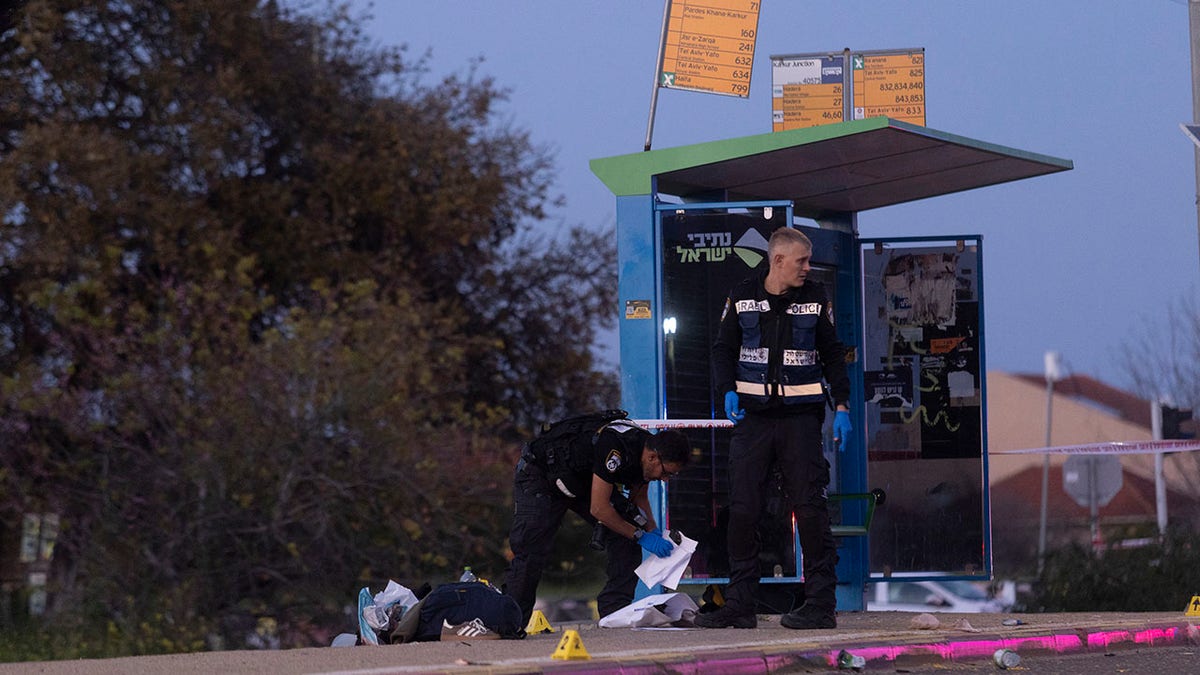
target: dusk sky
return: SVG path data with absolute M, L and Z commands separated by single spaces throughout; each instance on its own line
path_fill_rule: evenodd
M 1073 161 L 1071 171 L 860 213 L 861 237 L 981 234 L 984 246 L 985 330 L 989 370 L 1042 373 L 1044 352 L 1058 351 L 1068 372 L 1089 375 L 1118 386 L 1127 385 L 1121 367 L 1126 345 L 1149 326 L 1166 326 L 1173 305 L 1200 292 L 1194 147 L 1178 126 L 1193 119 L 1187 6 L 1184 0 L 1091 1 L 1076 0 L 983 2 L 956 0 L 803 2 L 799 0 L 763 0 L 749 99 L 660 89 L 653 136 L 654 149 L 771 132 L 771 55 L 832 51 L 925 48 L 927 126 L 945 133 Z M 511 93 L 501 115 L 555 153 L 558 181 L 566 206 L 553 214 L 550 227 L 573 225 L 610 229 L 615 223 L 615 198 L 588 168 L 591 159 L 641 151 L 646 136 L 664 0 L 353 0 L 353 9 L 374 14 L 367 25 L 374 41 L 407 46 L 413 57 L 430 50 L 433 76 L 466 72 L 471 58 L 482 57 L 481 71 Z

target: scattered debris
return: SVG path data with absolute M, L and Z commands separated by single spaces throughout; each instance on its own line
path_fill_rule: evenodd
M 922 613 L 913 617 L 910 622 L 910 627 L 915 629 L 926 630 L 936 629 L 940 626 L 940 622 L 934 615 L 927 613 Z
M 858 671 L 864 669 L 866 665 L 866 661 L 863 656 L 853 654 L 845 650 L 841 650 L 838 655 L 837 662 L 837 668 L 844 670 L 853 670 Z
M 953 627 L 954 629 L 966 632 L 977 633 L 982 632 L 982 630 L 974 627 L 967 618 L 963 617 L 956 621 Z
M 1019 665 L 1021 661 L 1020 656 L 1014 651 L 1007 649 L 999 649 L 994 654 L 993 659 L 998 668 L 1005 670 L 1013 668 Z

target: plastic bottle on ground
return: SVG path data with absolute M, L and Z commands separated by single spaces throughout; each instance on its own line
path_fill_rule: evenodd
M 838 669 L 859 671 L 865 669 L 866 661 L 863 656 L 853 654 L 845 650 L 841 650 L 838 655 L 837 662 Z
M 1018 653 L 1009 649 L 999 649 L 994 654 L 994 661 L 998 668 L 1005 670 L 1015 668 L 1020 665 L 1021 659 Z

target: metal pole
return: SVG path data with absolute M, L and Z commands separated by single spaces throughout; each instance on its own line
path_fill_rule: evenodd
M 1094 553 L 1099 553 L 1101 541 L 1100 534 L 1098 512 L 1097 483 L 1098 478 L 1097 465 L 1098 458 L 1094 456 L 1087 457 L 1087 465 L 1089 485 L 1088 487 L 1089 507 L 1090 525 L 1092 549 Z
M 854 119 L 853 94 L 853 70 L 852 58 L 850 50 L 847 46 L 843 51 L 842 61 L 843 67 L 843 85 L 842 89 L 843 105 L 843 112 L 842 121 L 846 122 Z
M 670 12 L 671 0 L 665 0 L 660 37 L 660 43 L 654 77 L 649 116 L 644 145 L 644 151 L 650 151 L 652 142 L 652 136 L 655 118 L 658 93 L 660 87 L 659 78 L 661 74 L 665 52 Z
M 1042 474 L 1037 566 L 1037 573 L 1040 578 L 1044 569 L 1047 535 L 1048 490 L 1049 482 L 1050 457 L 1048 452 L 1043 455 L 1043 469 Z M 1054 379 L 1047 374 L 1046 420 L 1045 437 L 1045 448 L 1051 447 L 1052 403 L 1053 397 Z
M 1166 489 L 1164 475 L 1164 456 L 1162 452 L 1156 452 L 1154 458 L 1154 468 L 1157 523 L 1160 537 L 1165 537 L 1168 519 L 1167 510 Z M 1162 400 L 1157 398 L 1151 403 L 1152 409 L 1152 440 L 1162 440 Z
M 1046 550 L 1050 457 L 1048 452 L 1043 455 L 1043 464 L 1037 564 L 1037 573 L 1040 578 L 1044 568 L 1045 554 Z M 1047 385 L 1046 408 L 1045 446 L 1047 450 L 1051 447 L 1052 409 L 1054 382 L 1061 378 L 1061 366 L 1059 362 L 1059 353 L 1052 351 L 1047 351 L 1044 355 L 1044 374 Z
M 1200 124 L 1200 0 L 1190 0 L 1188 4 L 1189 12 L 1189 28 L 1193 109 L 1193 124 Z M 1198 242 L 1200 239 L 1200 147 L 1193 147 L 1195 166 L 1197 221 Z

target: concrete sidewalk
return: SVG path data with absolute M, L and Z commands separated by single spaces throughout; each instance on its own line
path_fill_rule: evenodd
M 838 653 L 845 650 L 866 660 L 868 668 L 912 666 L 943 661 L 988 659 L 997 649 L 1006 648 L 1027 655 L 1048 652 L 1058 653 L 1200 643 L 1200 620 L 1179 613 L 1035 614 L 936 614 L 940 625 L 934 629 L 914 629 L 912 622 L 916 614 L 903 612 L 870 612 L 841 614 L 837 630 L 793 631 L 778 625 L 778 616 L 761 615 L 758 629 L 676 630 L 597 629 L 592 626 L 564 626 L 555 634 L 528 637 L 526 649 L 534 652 L 544 643 L 553 656 L 563 630 L 577 629 L 590 659 L 573 661 L 533 656 L 506 661 L 469 658 L 460 654 L 461 661 L 441 671 L 507 673 L 568 672 L 674 673 L 683 671 L 725 673 L 766 673 L 780 671 L 836 669 Z M 1023 622 L 1015 627 L 1002 625 L 1007 618 Z M 386 672 L 409 672 L 407 666 Z
M 86 674 L 91 675 L 154 673 L 320 673 L 326 675 L 382 675 L 388 673 L 668 673 L 688 672 L 745 673 L 836 669 L 837 654 L 844 649 L 867 660 L 867 669 L 914 667 L 931 663 L 987 659 L 999 648 L 1013 649 L 1026 659 L 1041 653 L 1060 654 L 1200 643 L 1200 617 L 1188 617 L 1180 613 L 936 614 L 940 627 L 925 630 L 912 628 L 913 612 L 868 612 L 839 614 L 837 630 L 793 631 L 780 626 L 776 615 L 762 615 L 757 629 L 601 629 L 592 624 L 555 624 L 556 633 L 533 635 L 524 640 L 465 640 L 401 645 L 261 651 L 220 652 L 84 661 L 0 664 L 0 673 Z M 575 630 L 588 659 L 570 660 L 552 658 L 567 630 Z M 1003 626 L 1005 619 L 1018 619 L 1022 625 Z

